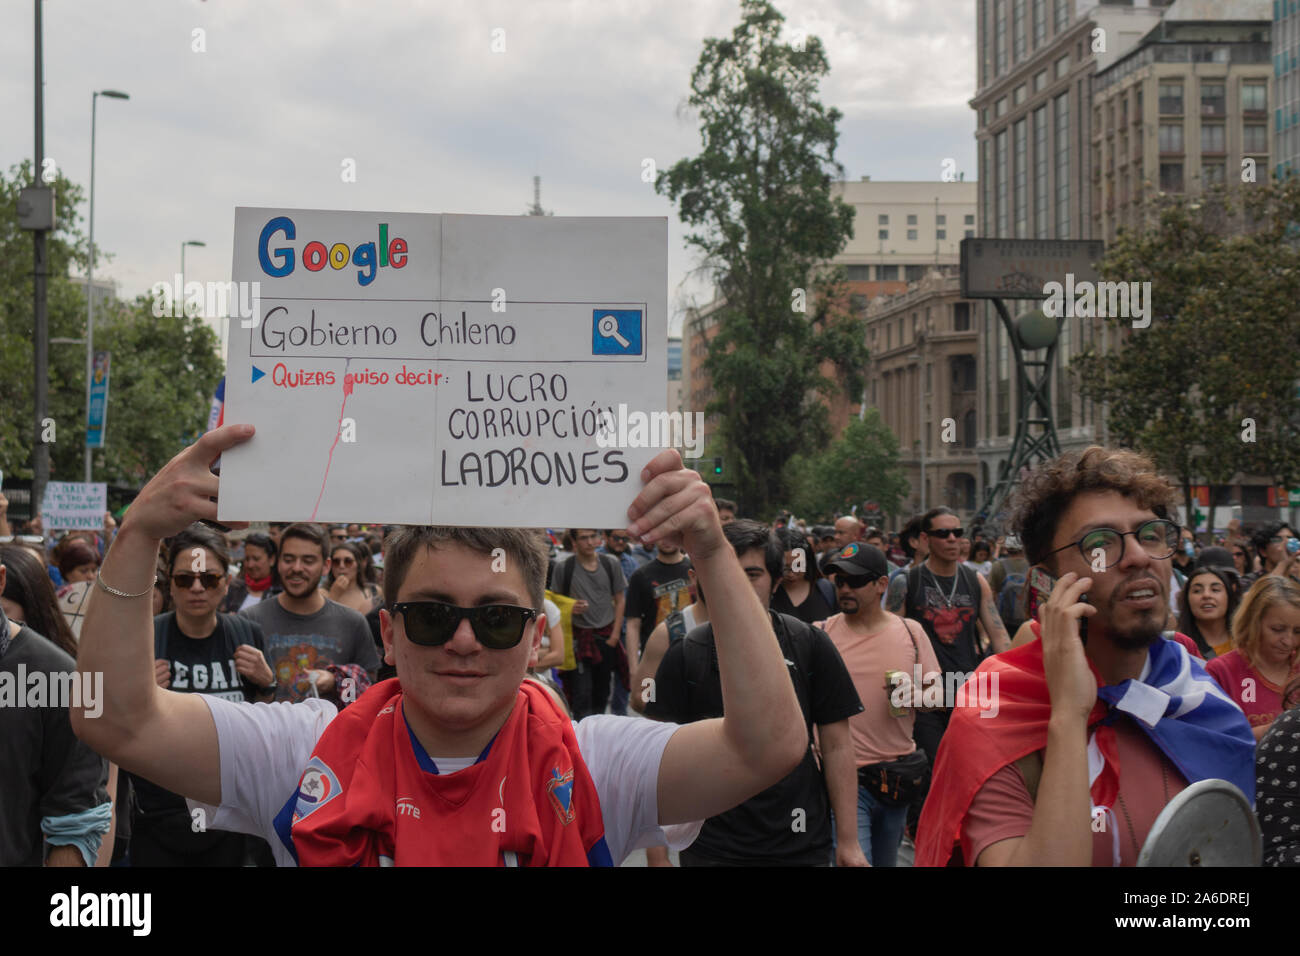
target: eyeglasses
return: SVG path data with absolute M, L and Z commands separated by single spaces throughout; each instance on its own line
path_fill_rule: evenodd
M 187 573 L 177 573 L 172 575 L 171 580 L 177 587 L 183 590 L 190 590 L 195 580 L 199 580 L 205 590 L 212 590 L 218 588 L 224 576 L 214 573 L 203 573 L 199 574 Z
M 435 601 L 398 602 L 390 606 L 391 613 L 403 615 L 406 635 L 411 642 L 421 646 L 442 646 L 452 639 L 462 619 L 468 619 L 476 639 L 485 647 L 496 650 L 511 649 L 519 644 L 529 621 L 538 615 L 534 609 L 510 605 L 497 604 L 466 608 Z
M 865 586 L 880 577 L 872 573 L 856 574 L 852 575 L 840 573 L 832 574 L 832 576 L 837 586 L 845 586 L 851 589 L 857 589 Z
M 929 536 L 944 539 L 951 537 L 960 538 L 964 536 L 964 529 L 960 527 L 948 529 L 938 528 L 924 532 Z
M 628 543 L 630 539 L 625 535 L 609 535 L 611 542 L 618 543 Z
M 355 558 L 349 557 L 344 557 L 342 558 L 338 558 L 334 560 L 334 564 L 341 566 L 351 566 L 356 563 Z
M 1181 528 L 1173 522 L 1165 519 L 1153 519 L 1142 524 L 1135 531 L 1123 532 L 1109 528 L 1100 528 L 1090 531 L 1080 539 L 1055 550 L 1053 554 L 1077 546 L 1086 561 L 1094 565 L 1099 551 L 1105 563 L 1101 570 L 1105 570 L 1115 566 L 1122 560 L 1125 546 L 1124 537 L 1132 534 L 1151 559 L 1162 560 L 1171 557 L 1179 544 Z

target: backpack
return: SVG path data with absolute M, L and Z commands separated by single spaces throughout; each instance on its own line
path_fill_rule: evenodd
M 718 680 L 720 674 L 711 623 L 697 625 L 683 640 L 684 676 L 688 692 L 689 709 L 693 713 L 700 713 L 696 720 L 723 715 L 701 713 L 695 698 L 694 689 Z M 769 610 L 769 617 L 792 679 L 801 702 L 813 698 L 807 682 L 812 670 L 810 654 L 811 640 L 794 641 L 795 636 L 811 638 L 813 626 L 791 616 Z
M 560 580 L 553 589 L 567 596 L 571 596 L 571 589 L 574 573 L 574 564 L 578 558 L 575 554 L 561 565 L 559 574 Z M 611 594 L 615 595 L 619 594 L 616 584 L 616 575 L 612 563 L 617 563 L 617 558 L 597 552 L 597 556 L 605 570 L 609 579 Z
M 1028 574 L 1021 572 L 1013 572 L 1005 559 L 1000 559 L 1006 572 L 1003 583 L 996 600 L 997 611 L 1009 633 L 1013 635 L 1024 620 L 1022 610 L 1024 606 L 1023 593 Z

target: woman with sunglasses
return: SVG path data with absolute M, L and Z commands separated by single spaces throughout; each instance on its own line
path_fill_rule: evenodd
M 1232 624 L 1234 649 L 1208 663 L 1205 669 L 1247 716 L 1257 741 L 1263 736 L 1282 711 L 1282 691 L 1300 672 L 1300 586 L 1280 575 L 1266 575 L 1258 580 L 1243 598 Z
M 366 615 L 383 601 L 380 591 L 373 579 L 373 572 L 370 568 L 370 554 L 366 548 L 356 542 L 347 541 L 333 545 L 328 582 L 329 599 Z
M 170 540 L 166 565 L 174 610 L 154 618 L 154 677 L 159 686 L 183 693 L 211 694 L 232 701 L 271 701 L 277 680 L 264 656 L 265 640 L 260 626 L 244 617 L 218 612 L 227 593 L 229 557 L 224 539 L 212 529 L 197 522 Z M 183 798 L 140 777 L 132 776 L 137 800 L 132 821 L 131 866 L 242 866 L 248 845 L 244 836 L 217 830 L 196 832 Z

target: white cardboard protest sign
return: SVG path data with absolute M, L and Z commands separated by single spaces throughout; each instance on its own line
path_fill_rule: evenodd
M 441 215 L 237 208 L 232 280 L 260 284 L 257 307 L 246 323 L 232 317 L 224 422 L 256 425 L 256 437 L 222 456 L 219 520 L 318 520 L 478 526 L 624 526 L 629 504 L 641 488 L 640 471 L 660 448 L 605 448 L 598 440 L 602 410 L 616 420 L 619 404 L 649 412 L 664 409 L 667 338 L 667 226 L 665 218 L 585 218 Z
M 40 513 L 46 528 L 63 530 L 102 529 L 107 508 L 106 483 L 62 482 L 51 481 L 46 484 Z

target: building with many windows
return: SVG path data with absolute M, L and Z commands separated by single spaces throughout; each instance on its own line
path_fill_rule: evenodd
M 1272 0 L 1272 15 L 1271 44 L 1273 87 L 1275 96 L 1273 119 L 1275 173 L 1279 178 L 1289 171 L 1300 171 L 1300 0 Z
M 900 294 L 876 298 L 866 309 L 867 340 L 871 355 L 867 371 L 867 405 L 878 409 L 884 422 L 899 439 L 902 465 L 912 492 L 903 509 L 913 513 L 941 505 L 954 509 L 966 522 L 980 505 L 977 499 L 977 449 L 978 396 L 976 388 L 976 303 L 960 299 L 960 278 L 950 267 L 944 271 L 935 268 Z
M 1271 149 L 1268 116 L 1270 58 L 1268 0 L 1219 0 L 1212 4 L 1188 4 L 1180 0 L 1132 50 L 1093 77 L 1091 165 L 1093 179 L 1091 216 L 1093 237 L 1112 241 L 1120 227 L 1140 228 L 1142 202 L 1155 191 L 1169 193 L 1194 192 L 1230 181 L 1266 181 L 1269 177 Z

